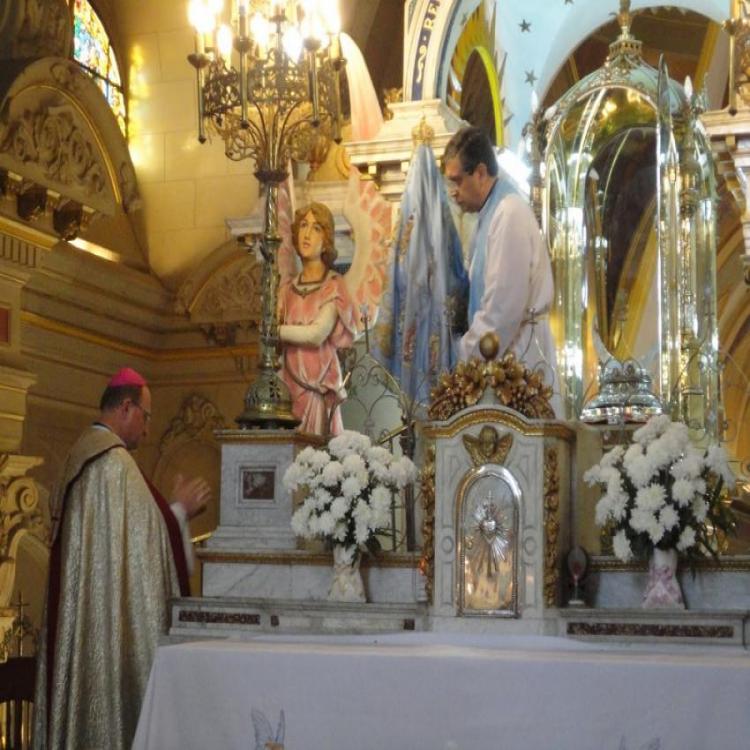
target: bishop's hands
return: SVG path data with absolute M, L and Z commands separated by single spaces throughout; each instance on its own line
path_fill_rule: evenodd
M 197 477 L 190 479 L 185 478 L 182 474 L 178 474 L 175 478 L 172 489 L 171 497 L 172 501 L 180 503 L 186 513 L 188 519 L 191 519 L 204 510 L 211 497 L 211 490 L 207 482 L 202 477 Z

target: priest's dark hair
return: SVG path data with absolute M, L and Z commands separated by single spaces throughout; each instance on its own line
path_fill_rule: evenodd
M 116 408 L 127 400 L 131 400 L 135 405 L 140 405 L 142 393 L 142 386 L 133 385 L 113 386 L 108 385 L 105 389 L 100 400 L 100 411 L 105 412 Z
M 451 138 L 445 148 L 443 156 L 443 163 L 453 158 L 458 157 L 464 172 L 469 175 L 473 173 L 479 163 L 485 163 L 489 176 L 494 177 L 498 175 L 498 165 L 495 150 L 489 137 L 480 128 L 469 126 L 458 130 Z

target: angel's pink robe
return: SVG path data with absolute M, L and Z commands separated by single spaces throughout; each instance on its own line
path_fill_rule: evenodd
M 338 314 L 333 329 L 325 341 L 319 345 L 284 344 L 282 377 L 290 390 L 294 415 L 301 420 L 300 431 L 323 435 L 340 433 L 343 429 L 339 405 L 345 396 L 337 349 L 351 346 L 356 330 L 355 309 L 342 277 L 337 273 L 329 272 L 328 277 L 320 286 L 307 292 L 303 286 L 295 287 L 295 278 L 283 283 L 280 289 L 280 321 L 288 325 L 313 325 L 324 304 L 334 302 Z M 327 425 L 330 417 L 330 431 Z

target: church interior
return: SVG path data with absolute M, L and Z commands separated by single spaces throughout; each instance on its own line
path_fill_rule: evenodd
M 336 92 L 337 111 L 318 128 L 307 127 L 281 161 L 268 141 L 249 143 L 235 111 L 219 102 L 206 34 L 193 28 L 199 5 L 238 27 L 239 8 L 289 14 L 298 3 L 253 0 L 0 0 L 0 661 L 34 655 L 44 606 L 51 534 L 49 499 L 75 437 L 99 414 L 99 396 L 112 373 L 127 365 L 143 373 L 151 388 L 154 414 L 136 460 L 157 487 L 169 488 L 178 474 L 206 477 L 213 500 L 189 526 L 198 561 L 189 598 L 173 608 L 175 643 L 242 632 L 219 624 L 224 613 L 269 627 L 285 616 L 303 624 L 298 632 L 368 632 L 367 617 L 347 606 L 336 615 L 325 601 L 331 552 L 274 527 L 280 541 L 269 546 L 250 528 L 241 537 L 256 548 L 238 552 L 226 518 L 227 486 L 247 452 L 258 451 L 260 469 L 274 462 L 281 417 L 259 426 L 247 415 L 254 386 L 279 365 L 265 335 L 277 309 L 274 273 L 290 268 L 290 206 L 324 202 L 335 217 L 338 271 L 358 281 L 361 330 L 343 362 L 349 396 L 341 405 L 344 426 L 412 456 L 420 474 L 381 540 L 381 552 L 362 563 L 375 631 L 410 630 L 548 636 L 602 634 L 618 626 L 642 645 L 672 628 L 670 643 L 720 644 L 723 631 L 741 651 L 750 636 L 750 231 L 747 188 L 750 148 L 750 3 L 733 0 L 526 0 L 339 0 L 340 35 L 301 118 L 309 122 Z M 438 416 L 424 387 L 419 396 L 369 352 L 383 349 L 381 304 L 395 255 L 410 236 L 398 235 L 418 146 L 426 145 L 437 168 L 452 134 L 466 123 L 482 128 L 509 160 L 544 233 L 554 272 L 555 302 L 551 312 L 562 413 L 548 425 L 541 411 L 498 415 L 482 395 Z M 634 597 L 646 576 L 645 562 L 620 562 L 595 520 L 598 491 L 586 485 L 582 474 L 622 437 L 657 412 L 685 421 L 697 445 L 723 444 L 736 482 L 727 489 L 737 532 L 723 540 L 719 555 L 681 573 L 688 611 L 639 617 Z M 503 467 L 489 476 L 510 490 L 510 528 L 536 527 L 539 549 L 514 545 L 506 591 L 489 606 L 458 575 L 468 548 L 464 504 L 484 486 L 480 463 L 502 464 L 496 445 L 482 455 L 481 426 L 509 428 L 526 462 L 521 480 Z M 749 681 L 728 670 L 679 674 L 725 696 L 722 710 L 729 716 Z M 576 667 L 574 640 L 544 692 L 555 717 L 565 715 L 557 697 Z M 590 584 L 577 620 L 566 605 L 578 598 L 575 550 L 582 553 Z M 423 694 L 431 672 L 416 662 L 398 694 Z M 349 667 L 331 645 L 309 657 L 324 659 L 346 685 Z M 465 699 L 491 711 L 485 696 L 496 690 L 488 672 Z M 206 644 L 199 657 L 230 672 L 232 655 Z M 450 205 L 465 252 L 474 221 Z M 471 663 L 460 663 L 439 679 L 473 682 Z M 271 105 L 281 107 L 286 95 L 282 78 L 270 78 Z M 502 679 L 510 694 L 523 679 L 512 659 Z M 231 597 L 258 598 L 251 615 L 238 614 Z M 701 747 L 744 747 L 730 718 L 726 742 Z M 276 260 L 263 256 L 272 212 Z M 641 747 L 633 733 L 629 742 L 613 734 L 609 748 Z M 484 747 L 479 730 L 460 743 L 443 747 Z M 522 498 L 536 493 L 542 506 L 521 512 Z M 280 653 L 281 672 L 294 670 L 293 651 Z M 448 716 L 434 719 L 436 736 L 448 736 Z M 429 747 L 405 730 L 402 747 Z M 307 443 L 290 436 L 288 462 Z M 346 207 L 353 189 L 359 200 L 356 221 Z M 402 634 L 384 642 L 398 658 Z M 548 516 L 552 499 L 560 506 L 553 531 Z M 0 749 L 16 747 L 0 727 Z M 391 700 L 367 694 L 386 712 Z M 287 600 L 282 616 L 267 602 Z M 596 693 L 595 662 L 586 684 Z M 506 700 L 520 711 L 523 695 Z M 258 589 L 250 568 L 265 576 Z M 266 706 L 272 725 L 279 707 Z

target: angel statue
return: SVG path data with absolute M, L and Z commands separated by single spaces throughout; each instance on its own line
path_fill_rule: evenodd
M 291 228 L 291 243 L 301 264 L 301 270 L 282 279 L 279 295 L 279 336 L 283 350 L 281 374 L 290 391 L 294 415 L 301 420 L 300 431 L 327 436 L 339 434 L 344 428 L 339 407 L 346 395 L 337 351 L 351 346 L 362 325 L 360 311 L 365 311 L 370 319 L 374 316 L 383 289 L 386 254 L 385 247 L 390 231 L 390 210 L 384 200 L 373 194 L 374 190 L 361 184 L 355 169 L 350 177 L 345 211 L 354 230 L 357 247 L 351 268 L 342 276 L 333 267 L 336 257 L 334 220 L 331 211 L 323 204 L 314 202 L 296 210 Z M 290 268 L 288 258 L 285 265 L 280 257 L 280 268 Z

